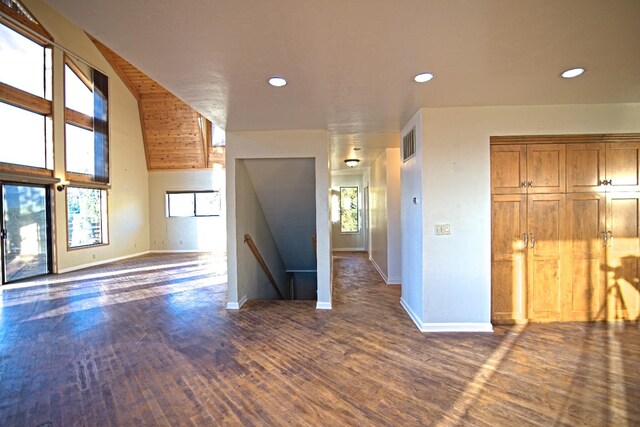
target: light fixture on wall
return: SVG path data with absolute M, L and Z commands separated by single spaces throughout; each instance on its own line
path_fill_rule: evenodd
M 344 161 L 347 166 L 352 168 L 356 166 L 361 161 L 358 159 L 346 159 Z

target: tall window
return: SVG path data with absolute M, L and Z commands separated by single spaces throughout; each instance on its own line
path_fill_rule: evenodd
M 359 231 L 358 187 L 340 187 L 340 233 L 358 233 Z
M 221 212 L 221 206 L 220 191 L 210 191 L 174 192 L 167 192 L 166 196 L 167 206 L 167 217 L 192 217 L 215 216 L 219 216 Z
M 84 64 L 65 58 L 65 131 L 66 153 L 66 169 L 71 180 L 79 181 L 105 183 L 109 181 L 108 137 L 108 84 L 107 77 L 98 71 Z
M 69 248 L 76 248 L 99 245 L 108 243 L 107 220 L 107 196 L 105 190 L 73 187 L 68 187 L 66 191 L 67 201 L 68 245 Z
M 0 163 L 16 165 L 29 168 L 53 169 L 53 153 L 51 117 L 52 113 L 51 94 L 51 49 L 41 42 L 26 36 L 0 21 Z M 2 8 L 8 7 L 2 2 Z

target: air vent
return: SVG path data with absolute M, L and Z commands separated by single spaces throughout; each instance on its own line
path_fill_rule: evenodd
M 416 148 L 415 127 L 413 127 L 410 132 L 406 134 L 403 138 L 402 151 L 403 158 L 403 162 L 405 162 L 411 158 L 415 155 Z

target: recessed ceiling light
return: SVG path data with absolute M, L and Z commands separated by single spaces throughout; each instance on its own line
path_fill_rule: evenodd
M 434 78 L 434 74 L 427 72 L 417 74 L 414 78 L 414 81 L 420 83 L 428 82 Z
M 574 68 L 566 70 L 561 73 L 561 77 L 566 78 L 573 78 L 578 76 L 584 73 L 586 69 L 582 68 L 578 67 L 579 68 Z
M 278 87 L 282 87 L 286 85 L 288 83 L 287 82 L 284 78 L 280 77 L 270 77 L 268 81 L 271 86 Z

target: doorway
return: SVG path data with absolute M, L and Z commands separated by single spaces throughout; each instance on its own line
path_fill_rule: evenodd
M 0 184 L 0 210 L 1 218 L 0 227 L 2 284 L 14 282 L 22 279 L 49 274 L 52 266 L 50 202 L 50 192 L 48 186 L 17 183 L 4 183 Z

